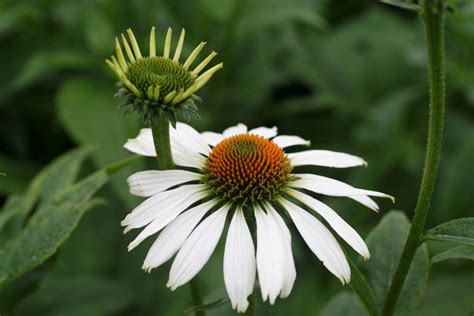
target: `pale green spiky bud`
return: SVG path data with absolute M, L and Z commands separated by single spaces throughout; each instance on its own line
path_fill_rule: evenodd
M 193 50 L 183 64 L 180 60 L 184 44 L 185 30 L 182 28 L 173 56 L 172 52 L 172 40 L 173 34 L 172 29 L 168 28 L 164 43 L 162 56 L 157 56 L 156 46 L 155 27 L 152 26 L 149 39 L 149 56 L 143 56 L 135 36 L 131 29 L 126 30 L 128 37 L 121 33 L 121 42 L 115 37 L 115 55 L 105 61 L 116 75 L 122 85 L 118 95 L 125 98 L 124 105 L 128 107 L 128 111 L 137 111 L 146 122 L 150 123 L 166 112 L 174 122 L 176 113 L 181 113 L 188 117 L 197 115 L 194 101 L 200 99 L 193 94 L 205 85 L 217 70 L 222 69 L 222 63 L 211 68 L 199 75 L 208 65 L 217 53 L 213 51 L 192 70 L 188 69 L 196 59 L 206 43 L 202 42 Z

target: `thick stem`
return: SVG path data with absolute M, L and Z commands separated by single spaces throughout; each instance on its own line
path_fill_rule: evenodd
M 162 116 L 156 124 L 151 127 L 152 131 L 158 165 L 160 170 L 172 169 L 174 166 L 172 155 L 170 139 L 170 131 L 169 122 L 166 118 Z
M 382 313 L 383 316 L 390 316 L 394 313 L 400 293 L 417 249 L 421 243 L 424 231 L 425 222 L 429 211 L 431 199 L 436 180 L 441 148 L 443 130 L 445 106 L 445 58 L 444 53 L 445 49 L 444 34 L 444 0 L 424 0 L 421 16 L 425 26 L 428 58 L 430 97 L 430 109 L 427 147 L 423 174 L 418 198 L 409 234 L 385 301 Z
M 166 118 L 162 116 L 156 124 L 151 127 L 152 129 L 153 139 L 156 153 L 157 161 L 160 170 L 165 170 L 172 169 L 174 166 L 171 148 L 170 135 L 170 123 Z M 199 283 L 196 277 L 190 281 L 190 286 L 193 304 L 195 306 L 204 304 L 200 290 Z M 195 313 L 196 316 L 205 316 L 205 312 L 201 310 L 197 310 Z

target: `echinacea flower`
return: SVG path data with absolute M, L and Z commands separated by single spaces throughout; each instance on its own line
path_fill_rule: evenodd
M 121 33 L 121 38 L 125 53 L 122 49 L 119 39 L 115 37 L 115 45 L 116 55 L 105 61 L 116 75 L 120 82 L 120 89 L 117 95 L 124 98 L 123 104 L 129 112 L 137 112 L 147 124 L 151 125 L 163 115 L 175 125 L 176 119 L 176 113 L 182 114 L 186 118 L 197 116 L 195 101 L 201 100 L 194 93 L 204 86 L 213 75 L 217 71 L 223 67 L 222 62 L 201 73 L 217 54 L 214 50 L 194 68 L 190 69 L 196 59 L 206 43 L 202 41 L 182 63 L 180 59 L 184 44 L 185 30 L 182 30 L 173 55 L 171 50 L 172 42 L 172 29 L 168 27 L 162 55 L 157 55 L 155 33 L 155 27 L 152 27 L 149 42 L 149 56 L 143 56 L 134 34 L 131 29 L 127 30 L 129 40 Z
M 369 196 L 393 198 L 383 193 L 355 188 L 337 180 L 314 174 L 294 172 L 295 167 L 307 165 L 342 168 L 366 165 L 364 159 L 348 154 L 324 150 L 310 150 L 286 153 L 287 148 L 300 145 L 308 146 L 310 142 L 297 136 L 277 135 L 277 128 L 261 127 L 249 130 L 242 124 L 226 129 L 222 134 L 210 132 L 200 133 L 188 125 L 179 122 L 175 128 L 171 128 L 171 144 L 175 164 L 186 169 L 140 171 L 128 178 L 131 194 L 148 198 L 122 220 L 125 231 L 138 228 L 144 228 L 129 245 L 130 251 L 146 238 L 161 231 L 148 253 L 143 265 L 143 270 L 150 271 L 176 255 L 171 268 L 167 286 L 173 290 L 191 280 L 204 266 L 213 252 L 223 231 L 227 216 L 231 218 L 226 240 L 223 267 L 225 284 L 233 308 L 242 313 L 249 307 L 248 297 L 253 291 L 257 271 L 262 298 L 273 304 L 278 296 L 284 298 L 290 294 L 296 275 L 296 271 L 292 253 L 290 232 L 283 218 L 291 219 L 308 246 L 330 272 L 344 284 L 350 282 L 350 268 L 344 253 L 331 231 L 314 215 L 318 214 L 337 234 L 365 259 L 369 258 L 369 251 L 361 236 L 331 208 L 311 195 L 310 192 L 332 196 L 348 197 L 376 211 L 379 207 Z M 155 150 L 150 129 L 142 129 L 137 138 L 128 140 L 124 147 L 135 153 L 147 156 L 155 156 Z

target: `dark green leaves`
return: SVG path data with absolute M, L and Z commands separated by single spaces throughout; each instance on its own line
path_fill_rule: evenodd
M 431 258 L 431 263 L 435 263 L 446 260 L 451 259 L 465 259 L 474 260 L 474 247 L 470 246 L 460 246 L 445 251 L 440 253 L 436 255 Z
M 467 245 L 474 246 L 474 218 L 462 218 L 450 221 L 439 225 L 427 231 L 424 237 L 425 240 L 431 240 L 446 241 L 461 244 Z
M 350 285 L 353 290 L 358 296 L 361 301 L 364 305 L 368 312 L 370 316 L 375 316 L 379 315 L 379 311 L 376 299 L 373 290 L 367 282 L 365 278 L 361 273 L 355 264 L 349 259 L 351 270 L 351 281 Z
M 63 156 L 55 161 L 37 176 L 24 196 L 15 198 L 7 205 L 7 209 L 2 212 L 4 223 L 16 216 L 17 220 L 16 230 L 21 228 L 23 220 L 30 211 L 37 197 L 41 199 L 38 208 L 29 220 L 25 227 L 9 239 L 0 249 L 0 284 L 10 281 L 38 266 L 55 253 L 60 245 L 67 239 L 85 212 L 97 204 L 98 200 L 91 200 L 92 196 L 110 179 L 110 175 L 126 165 L 133 160 L 129 159 L 124 163 L 120 163 L 96 172 L 73 185 L 72 185 L 82 161 L 86 153 L 84 149 L 79 149 Z
M 366 240 L 368 246 L 371 253 L 371 259 L 361 265 L 361 270 L 365 272 L 368 282 L 373 288 L 377 300 L 380 306 L 384 301 L 404 245 L 410 228 L 410 223 L 405 214 L 399 211 L 390 211 L 379 223 L 372 231 Z M 426 246 L 422 245 L 418 250 L 413 261 L 399 299 L 398 303 L 399 309 L 410 309 L 417 305 L 423 294 L 427 283 L 430 265 Z

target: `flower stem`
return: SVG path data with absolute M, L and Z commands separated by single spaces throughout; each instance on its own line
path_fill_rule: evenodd
M 172 169 L 174 166 L 171 147 L 170 136 L 170 124 L 166 117 L 161 116 L 157 123 L 151 127 L 158 165 L 160 170 L 165 170 Z M 191 295 L 194 306 L 203 305 L 203 300 L 200 291 L 199 283 L 196 277 L 190 282 Z M 202 310 L 197 310 L 195 313 L 196 316 L 205 316 L 205 312 Z
M 156 124 L 152 125 L 152 131 L 156 154 L 157 162 L 160 170 L 172 169 L 174 166 L 171 148 L 170 137 L 170 124 L 166 117 L 161 116 Z
M 424 231 L 425 222 L 429 211 L 431 199 L 436 180 L 442 141 L 445 106 L 445 54 L 444 21 L 444 0 L 424 0 L 422 4 L 422 9 L 420 14 L 425 26 L 426 39 L 428 58 L 430 97 L 430 109 L 427 146 L 423 174 L 419 193 L 409 234 L 385 301 L 382 312 L 382 316 L 390 316 L 394 313 L 400 293 L 417 249 L 421 243 Z

